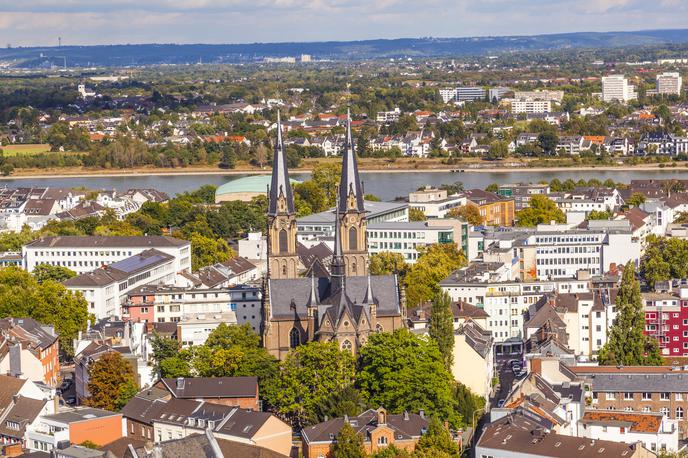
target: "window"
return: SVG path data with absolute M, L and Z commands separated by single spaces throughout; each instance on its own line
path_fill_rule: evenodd
M 669 415 L 669 408 L 665 407 L 662 407 L 660 410 L 660 411 L 663 415 L 668 417 Z
M 342 342 L 341 349 L 343 350 L 350 351 L 352 350 L 352 346 L 351 342 L 347 339 Z
M 355 227 L 351 227 L 349 230 L 349 250 L 351 251 L 355 251 L 358 249 L 357 246 L 357 231 Z
M 631 392 L 625 392 L 624 395 L 624 400 L 633 400 L 633 393 Z
M 278 249 L 281 254 L 290 252 L 289 251 L 288 242 L 288 235 L 286 230 L 282 229 L 279 234 L 279 245 Z
M 615 393 L 607 393 L 606 395 L 606 399 L 609 400 L 615 400 Z
M 300 345 L 300 333 L 298 329 L 294 328 L 292 328 L 289 334 L 290 344 L 290 348 L 295 348 Z
M 677 407 L 676 410 L 676 419 L 681 420 L 683 419 L 683 416 L 684 412 L 682 407 Z
M 678 401 L 683 401 L 683 398 L 682 393 L 676 393 L 675 396 L 675 400 Z
M 385 446 L 388 444 L 388 440 L 386 436 L 379 436 L 377 442 L 378 446 Z
M 670 399 L 670 393 L 666 392 L 662 392 L 661 394 L 660 392 L 660 400 L 667 401 L 671 400 Z
M 651 400 L 651 393 L 647 392 L 643 392 L 642 395 L 642 400 Z

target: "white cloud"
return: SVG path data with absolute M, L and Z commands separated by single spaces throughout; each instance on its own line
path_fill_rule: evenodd
M 429 36 L 523 35 L 580 31 L 628 30 L 685 27 L 685 15 L 676 12 L 685 11 L 688 0 L 661 0 L 652 4 L 642 0 L 518 0 L 372 0 L 0 0 L 0 43 L 11 43 L 15 45 L 52 45 L 60 35 L 66 44 L 137 43 L 151 42 L 204 43 L 335 40 Z

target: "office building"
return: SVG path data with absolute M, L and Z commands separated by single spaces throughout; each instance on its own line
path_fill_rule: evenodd
M 66 267 L 78 274 L 84 274 L 100 267 L 117 262 L 151 249 L 154 249 L 173 257 L 173 272 L 190 271 L 191 267 L 191 247 L 188 241 L 166 236 L 57 236 L 40 238 L 24 246 L 22 250 L 23 264 L 24 268 L 30 272 L 39 264 L 45 264 Z
M 671 94 L 680 95 L 682 87 L 682 78 L 678 72 L 664 72 L 656 76 L 656 89 L 658 94 Z
M 630 100 L 635 100 L 637 96 L 634 86 L 628 83 L 628 80 L 622 75 L 610 75 L 602 77 L 602 97 L 603 101 L 608 102 L 616 101 L 619 102 L 626 102 Z
M 430 219 L 445 218 L 452 209 L 465 205 L 467 201 L 466 197 L 461 194 L 456 194 L 449 196 L 446 190 L 434 188 L 427 186 L 420 190 L 409 193 L 409 207 L 420 210 L 424 213 L 426 218 Z

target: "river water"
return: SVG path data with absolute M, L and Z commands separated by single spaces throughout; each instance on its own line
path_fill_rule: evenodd
M 554 178 L 558 178 L 563 181 L 570 178 L 574 180 L 596 178 L 602 180 L 610 178 L 617 182 L 629 182 L 633 179 L 660 179 L 679 178 L 688 179 L 688 169 L 676 169 L 644 171 L 612 170 L 607 171 L 599 170 L 540 172 L 516 171 L 490 172 L 472 172 L 468 170 L 462 173 L 412 171 L 400 173 L 372 172 L 362 172 L 361 177 L 366 193 L 374 194 L 383 200 L 391 200 L 400 196 L 404 196 L 424 185 L 432 185 L 451 184 L 459 181 L 463 183 L 465 189 L 478 188 L 483 189 L 492 183 L 508 183 L 548 181 Z M 221 185 L 230 181 L 238 179 L 247 175 L 196 175 L 169 175 L 165 176 L 143 175 L 120 177 L 47 178 L 18 179 L 6 178 L 0 179 L 0 187 L 39 186 L 62 187 L 76 187 L 81 186 L 91 189 L 114 189 L 122 191 L 131 188 L 154 188 L 172 195 L 196 189 L 205 184 Z M 308 179 L 308 174 L 296 173 L 291 177 L 298 180 Z

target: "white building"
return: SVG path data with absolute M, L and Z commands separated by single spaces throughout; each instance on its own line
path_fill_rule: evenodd
M 409 193 L 409 207 L 421 210 L 425 215 L 429 219 L 445 218 L 451 209 L 466 205 L 467 201 L 465 195 L 460 194 L 456 194 L 449 196 L 447 190 L 438 189 L 427 186 L 423 189 Z
M 397 106 L 394 110 L 388 111 L 378 112 L 376 116 L 376 121 L 380 123 L 387 123 L 396 122 L 399 120 L 401 113 L 400 109 Z
M 514 98 L 517 99 L 545 100 L 560 102 L 563 100 L 564 95 L 564 91 L 560 90 L 535 90 L 533 91 L 514 91 Z
M 456 100 L 456 96 L 457 92 L 455 88 L 445 88 L 443 89 L 439 89 L 439 94 L 442 99 L 444 103 L 448 103 L 452 101 Z
M 682 79 L 681 75 L 677 72 L 664 72 L 656 76 L 656 89 L 658 94 L 673 94 L 680 95 L 682 87 Z
M 552 112 L 552 102 L 549 100 L 538 100 L 522 98 L 518 99 L 510 99 L 504 101 L 509 103 L 512 113 L 517 114 L 523 113 L 530 114 L 536 114 Z
M 98 319 L 122 316 L 122 305 L 125 301 L 128 293 L 138 286 L 149 284 L 173 284 L 176 274 L 176 259 L 172 256 L 156 249 L 150 249 L 121 260 L 67 280 L 63 283 L 68 290 L 81 293 L 88 303 L 88 311 Z
M 415 263 L 419 255 L 418 249 L 429 245 L 449 243 L 457 243 L 460 249 L 462 244 L 455 237 L 455 228 L 447 222 L 451 220 L 434 220 L 439 225 L 435 226 L 429 222 L 393 222 L 368 224 L 367 228 L 368 250 L 370 254 L 385 252 L 390 252 L 402 254 L 407 263 Z M 441 225 L 446 221 L 447 225 Z
M 191 251 L 190 242 L 172 237 L 160 236 L 57 236 L 38 239 L 22 247 L 23 267 L 30 272 L 39 264 L 44 264 L 67 267 L 78 274 L 86 273 L 105 265 L 120 261 L 149 249 L 154 249 L 174 257 L 174 272 L 189 271 L 191 268 Z
M 223 323 L 227 325 L 236 325 L 237 323 L 235 312 L 229 312 L 210 314 L 200 314 L 193 316 L 183 317 L 177 324 L 177 333 L 178 339 L 183 348 L 205 344 L 208 337 L 219 325 Z
M 626 102 L 630 100 L 634 100 L 637 98 L 637 94 L 633 85 L 629 84 L 627 79 L 622 75 L 610 75 L 602 77 L 602 97 L 603 101 L 608 102 L 616 101 L 621 102 Z
M 592 410 L 585 413 L 579 421 L 578 436 L 596 440 L 604 440 L 620 442 L 631 444 L 642 443 L 645 448 L 653 452 L 665 451 L 672 452 L 677 452 L 679 448 L 679 435 L 678 420 L 671 420 L 666 416 L 660 413 L 645 413 L 602 410 Z

